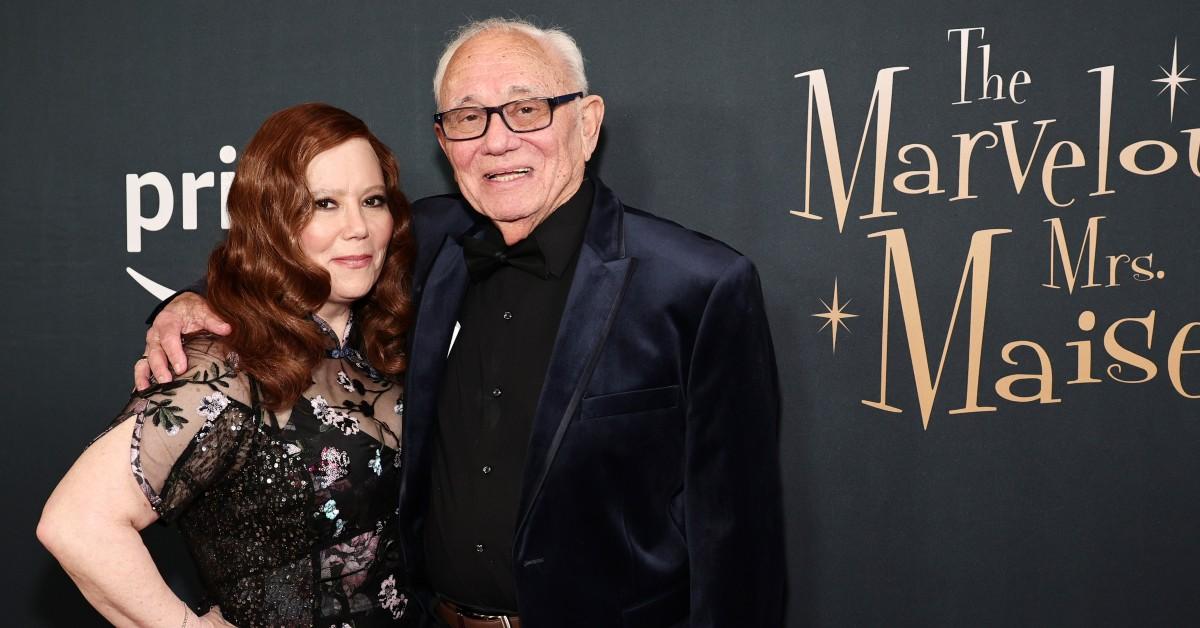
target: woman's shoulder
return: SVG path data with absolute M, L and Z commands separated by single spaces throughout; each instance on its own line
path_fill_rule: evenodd
M 238 357 L 226 340 L 218 336 L 207 334 L 201 334 L 186 338 L 183 344 L 187 362 L 185 370 L 177 374 L 172 382 L 161 383 L 154 388 L 164 391 L 172 391 L 182 393 L 189 389 L 194 389 L 199 392 L 208 391 L 221 393 L 246 405 L 252 405 L 251 384 L 248 374 L 238 368 Z
M 219 336 L 204 333 L 187 337 L 183 340 L 183 345 L 188 364 L 186 370 L 178 375 L 185 376 L 200 371 L 209 370 L 213 367 L 237 373 L 238 361 L 237 355 L 225 339 Z

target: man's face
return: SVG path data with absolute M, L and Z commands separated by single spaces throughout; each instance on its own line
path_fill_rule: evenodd
M 449 160 L 462 194 L 475 209 L 495 222 L 510 243 L 522 238 L 577 191 L 584 176 L 584 165 L 595 148 L 603 115 L 603 101 L 595 95 L 558 106 L 549 128 L 527 133 L 513 133 L 496 114 L 492 115 L 485 136 L 473 140 L 447 141 L 435 124 L 439 142 Z M 439 111 L 466 106 L 495 106 L 523 98 L 559 96 L 578 89 L 569 83 L 558 56 L 542 48 L 537 41 L 520 33 L 483 33 L 460 46 L 449 63 L 439 96 Z

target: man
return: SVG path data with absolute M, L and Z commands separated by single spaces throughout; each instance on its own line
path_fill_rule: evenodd
M 407 372 L 401 496 L 402 545 L 414 583 L 426 583 L 438 594 L 437 613 L 453 627 L 524 625 L 529 628 L 712 626 L 766 627 L 780 624 L 784 584 L 777 442 L 778 396 L 774 358 L 756 273 L 748 259 L 718 242 L 625 205 L 584 167 L 598 143 L 604 100 L 588 93 L 581 54 L 569 35 L 519 21 L 494 19 L 467 25 L 445 51 L 435 76 L 435 134 L 454 171 L 461 195 L 425 199 L 414 206 L 418 244 L 414 292 L 418 305 Z M 169 306 L 147 335 L 147 353 L 156 373 L 167 376 L 162 345 L 175 357 L 179 327 L 223 328 L 192 295 Z

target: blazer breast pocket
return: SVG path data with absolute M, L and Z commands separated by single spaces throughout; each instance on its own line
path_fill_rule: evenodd
M 642 389 L 585 397 L 581 403 L 581 419 L 585 419 L 636 414 L 665 410 L 679 407 L 681 399 L 680 387 L 675 385 L 661 387 Z

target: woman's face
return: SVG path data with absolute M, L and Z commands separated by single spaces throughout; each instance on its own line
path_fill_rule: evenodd
M 348 305 L 368 293 L 381 273 L 393 227 L 393 220 L 386 199 L 384 178 L 380 164 L 370 144 L 364 138 L 353 138 L 341 144 L 318 154 L 306 167 L 306 181 L 314 203 L 310 220 L 301 230 L 299 236 L 301 250 L 312 262 L 329 272 L 330 278 L 329 304 Z

